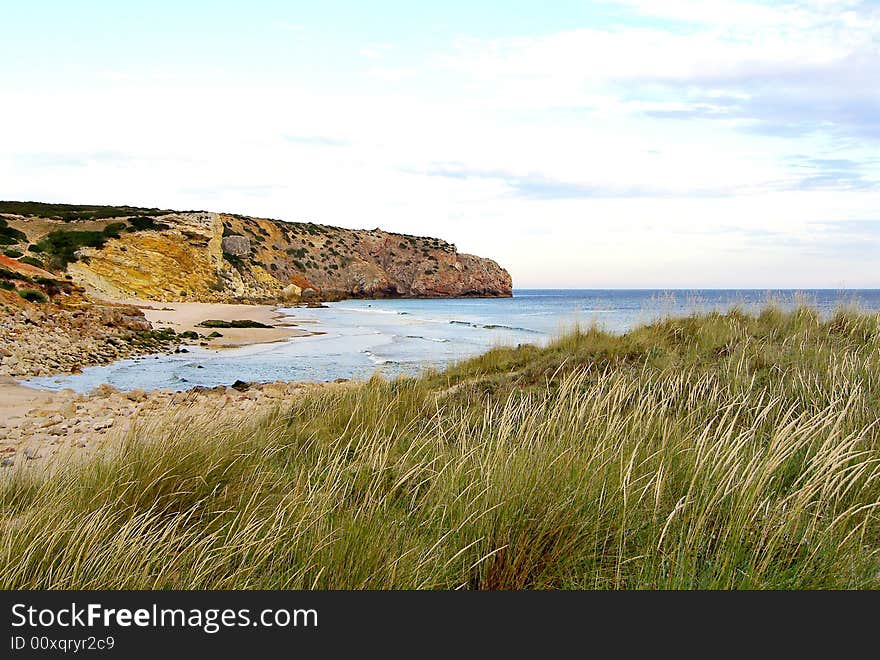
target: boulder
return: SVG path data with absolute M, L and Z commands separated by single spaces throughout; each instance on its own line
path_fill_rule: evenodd
M 231 255 L 239 257 L 246 256 L 250 254 L 251 247 L 249 238 L 242 235 L 230 235 L 232 236 L 227 236 L 222 239 L 222 251 Z
M 291 283 L 282 289 L 281 297 L 284 302 L 298 301 L 302 296 L 303 289 L 295 284 Z

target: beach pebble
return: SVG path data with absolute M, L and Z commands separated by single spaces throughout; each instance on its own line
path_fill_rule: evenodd
M 0 467 L 10 467 L 14 465 L 14 460 L 10 458 L 2 458 L 4 459 L 0 459 Z
M 115 423 L 115 419 L 111 417 L 106 419 L 97 421 L 93 423 L 92 428 L 93 430 L 98 431 L 110 428 Z

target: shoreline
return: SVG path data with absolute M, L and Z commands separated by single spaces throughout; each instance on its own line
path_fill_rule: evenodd
M 0 468 L 23 463 L 34 465 L 55 462 L 56 457 L 88 454 L 117 436 L 121 438 L 135 420 L 144 421 L 189 409 L 220 413 L 249 415 L 268 403 L 302 390 L 325 384 L 280 381 L 265 383 L 248 383 L 233 389 L 231 385 L 209 388 L 197 387 L 179 392 L 160 388 L 122 392 L 109 385 L 100 385 L 85 394 L 70 389 L 56 390 L 37 387 L 24 383 L 29 376 L 0 376 Z M 202 336 L 194 340 L 179 339 L 176 346 L 196 344 L 210 350 L 231 349 L 287 341 L 294 338 L 324 334 L 296 327 L 292 318 L 278 312 L 280 306 L 214 303 L 168 303 L 137 299 L 126 299 L 112 302 L 138 308 L 156 332 L 169 327 L 176 333 L 195 332 Z M 197 325 L 208 319 L 224 321 L 247 320 L 273 326 L 268 328 L 221 328 L 216 331 L 222 336 L 207 338 L 215 330 Z M 157 351 L 157 356 L 173 353 L 170 347 Z M 62 370 L 54 375 L 71 373 Z
M 223 336 L 201 340 L 200 344 L 212 349 L 234 348 L 244 346 L 284 341 L 291 338 L 315 335 L 319 333 L 279 323 L 280 320 L 291 318 L 277 312 L 281 306 L 219 303 L 181 302 L 161 302 L 132 298 L 119 302 L 139 308 L 155 329 L 172 328 L 176 333 L 193 332 L 209 336 L 214 330 L 197 325 L 207 320 L 233 321 L 238 320 L 248 320 L 272 326 L 271 328 L 223 328 L 216 331 Z

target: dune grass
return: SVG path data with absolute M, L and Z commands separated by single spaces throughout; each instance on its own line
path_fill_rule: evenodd
M 660 321 L 618 337 L 594 328 L 573 331 L 545 347 L 500 348 L 439 373 L 387 382 L 382 379 L 309 393 L 284 402 L 274 413 L 238 426 L 208 410 L 132 431 L 119 451 L 44 478 L 18 468 L 0 483 L 0 588 L 236 588 L 710 589 L 880 588 L 880 318 L 844 308 L 825 321 L 806 306 L 787 313 L 771 306 L 754 317 L 738 310 Z

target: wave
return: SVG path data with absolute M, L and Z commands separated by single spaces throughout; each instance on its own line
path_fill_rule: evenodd
M 373 364 L 378 365 L 396 365 L 401 363 L 397 361 L 377 356 L 369 350 L 365 350 L 361 352 L 368 357 Z
M 433 342 L 440 343 L 449 343 L 451 340 L 444 338 L 438 338 L 426 337 L 419 335 L 405 335 L 406 338 L 416 339 L 420 339 Z
M 528 328 L 516 326 L 511 326 L 500 324 L 488 324 L 481 327 L 488 329 L 500 329 L 520 332 L 524 332 L 536 334 L 544 334 L 543 332 L 536 330 Z
M 481 324 L 458 320 L 452 320 L 448 323 L 455 325 L 493 330 L 505 330 L 535 334 L 546 334 L 538 330 L 517 326 L 512 326 L 501 324 Z

